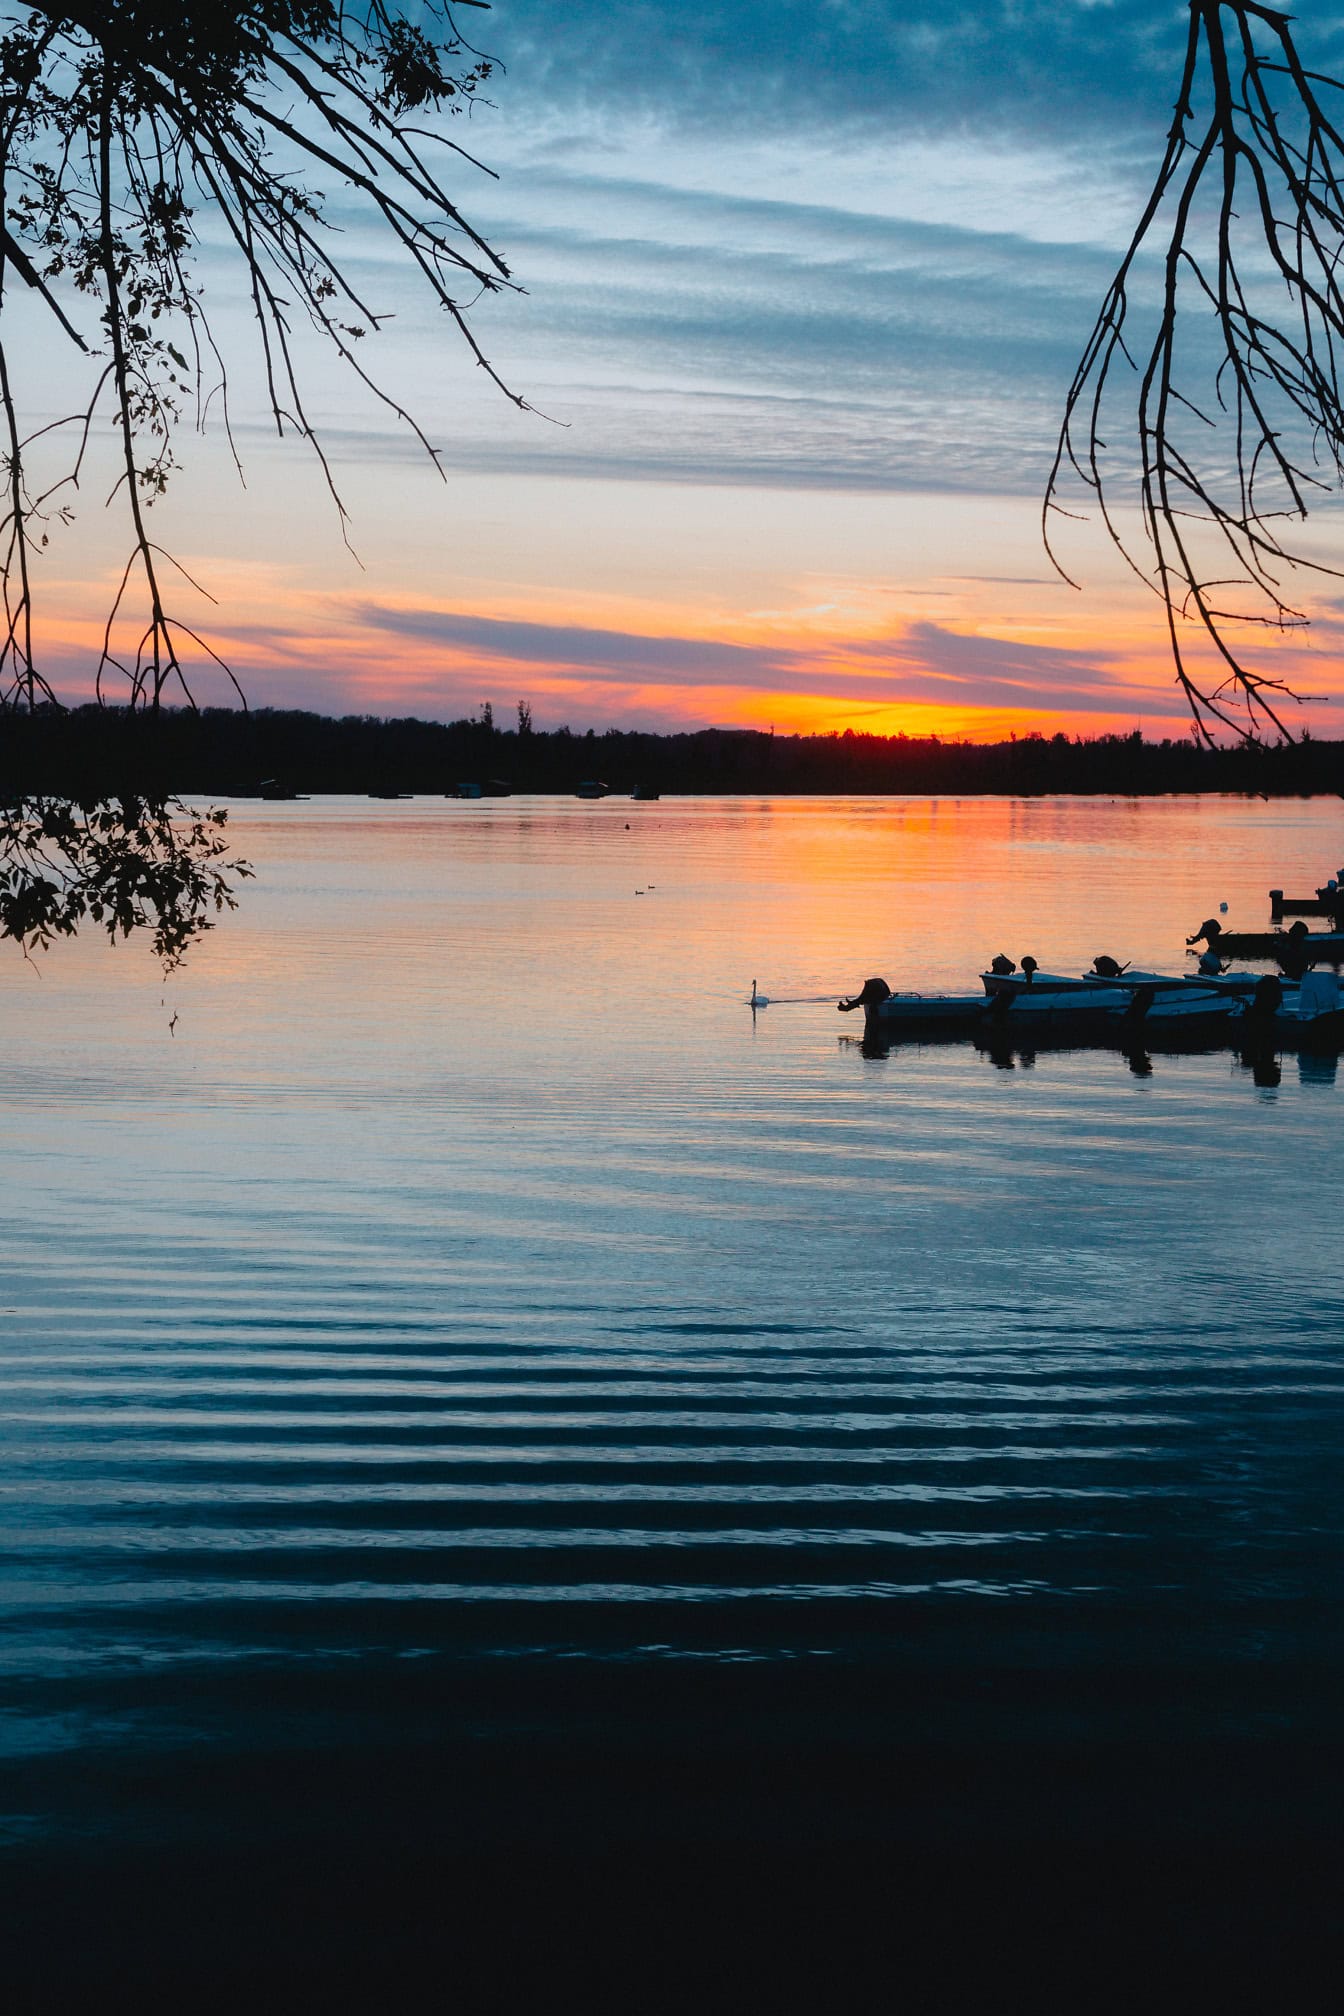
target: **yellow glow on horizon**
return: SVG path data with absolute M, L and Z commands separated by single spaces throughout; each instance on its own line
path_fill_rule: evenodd
M 618 591 L 459 597 L 444 606 L 446 641 L 432 637 L 436 597 L 406 592 L 357 598 L 307 587 L 284 565 L 216 571 L 221 606 L 196 622 L 237 674 L 252 707 L 301 707 L 317 712 L 461 718 L 491 698 L 499 725 L 510 725 L 515 700 L 528 700 L 539 728 L 628 726 L 675 732 L 717 725 L 797 734 L 864 733 L 986 742 L 1026 735 L 1129 733 L 1139 726 L 1149 738 L 1182 737 L 1189 727 L 1150 600 L 1066 602 L 1043 614 L 992 582 L 968 582 L 954 611 L 911 590 L 900 597 L 858 587 L 843 601 L 799 580 L 795 607 L 735 610 Z M 41 637 L 59 691 L 72 701 L 92 697 L 92 672 L 102 640 L 101 580 L 68 594 L 62 616 Z M 1329 661 L 1298 644 L 1277 653 L 1291 684 L 1316 693 L 1329 684 Z M 226 677 L 187 645 L 189 676 L 201 704 L 235 704 Z M 450 640 L 453 618 L 482 624 L 484 641 L 476 647 Z M 533 625 L 556 639 L 548 654 L 529 658 L 529 631 Z M 602 634 L 601 665 L 582 663 L 585 630 Z M 1294 716 L 1322 735 L 1337 732 L 1327 711 Z M 427 635 L 407 634 L 393 626 L 399 613 L 427 619 Z M 668 671 L 651 678 L 647 667 L 669 641 Z M 630 673 L 621 671 L 621 640 L 628 640 Z

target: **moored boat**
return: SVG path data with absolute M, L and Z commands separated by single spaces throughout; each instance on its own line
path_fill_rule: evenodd
M 891 992 L 882 980 L 872 980 L 841 1009 L 864 1007 L 866 1038 L 888 1043 L 906 1037 L 974 1035 L 1013 1031 L 1024 1041 L 1043 1035 L 1054 1041 L 1232 1042 L 1241 1047 L 1344 1048 L 1344 989 L 1337 974 L 1308 973 L 1298 982 L 1248 974 L 1174 976 L 1134 972 L 1072 976 L 1042 974 L 1034 969 L 1028 974 L 984 973 L 981 994 L 951 995 Z
M 1332 917 L 1337 926 L 1344 917 L 1344 875 L 1317 888 L 1313 896 L 1291 897 L 1281 889 L 1270 889 L 1269 896 L 1272 923 L 1276 924 L 1286 915 L 1320 915 Z
M 1279 959 L 1286 955 L 1291 961 L 1302 957 L 1311 962 L 1344 963 L 1344 932 L 1296 933 L 1291 929 L 1287 931 L 1250 932 L 1233 931 L 1221 933 L 1216 941 L 1219 949 L 1228 956 Z
M 1093 971 L 1077 975 L 1046 974 L 1039 971 L 1006 974 L 989 969 L 980 975 L 984 992 L 990 999 L 1000 995 L 1023 999 L 1044 990 L 1054 995 L 1083 996 L 1101 989 L 1117 989 L 1128 993 L 1142 987 L 1154 989 L 1159 996 L 1183 994 L 1215 987 L 1226 993 L 1252 992 L 1259 976 L 1252 974 L 1189 974 L 1171 975 L 1130 968 L 1112 974 Z
M 1281 981 L 1275 976 L 1267 976 L 1257 983 L 1255 994 L 1245 1003 L 1241 1026 L 1248 1033 L 1260 1032 L 1263 1037 L 1290 1047 L 1337 1049 L 1344 1047 L 1344 987 L 1337 972 L 1308 972 L 1296 983 Z
M 948 1031 L 969 1031 L 987 1021 L 987 1005 L 984 996 L 966 995 L 961 996 L 909 993 L 894 993 L 865 1015 L 866 1027 L 905 1030 L 932 1028 Z
M 990 988 L 988 982 L 1001 976 L 986 975 L 984 992 L 972 995 L 892 993 L 879 1000 L 862 1003 L 869 1027 L 883 1029 L 931 1027 L 972 1029 L 989 1025 L 1082 1030 L 1101 1027 L 1192 1026 L 1201 1021 L 1211 1025 L 1230 1022 L 1244 1011 L 1244 998 L 1226 990 L 1178 981 L 1163 989 L 1160 976 L 1136 976 L 1132 984 L 1037 974 L 1029 985 Z
M 1312 933 L 1301 920 L 1288 928 L 1257 932 L 1226 931 L 1216 919 L 1207 919 L 1186 942 L 1190 949 L 1202 941 L 1218 955 L 1271 959 L 1288 971 L 1320 963 L 1338 965 L 1344 962 L 1344 931 Z

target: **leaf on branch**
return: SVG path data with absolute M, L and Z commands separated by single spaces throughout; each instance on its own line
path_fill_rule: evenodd
M 367 299 L 342 257 L 321 185 L 353 197 L 506 397 L 528 410 L 487 363 L 458 299 L 511 283 L 505 263 L 465 218 L 423 142 L 443 141 L 452 164 L 480 166 L 409 113 L 471 105 L 493 72 L 491 63 L 464 42 L 442 0 L 348 10 L 330 0 L 239 0 L 230 8 L 155 0 L 83 0 L 72 8 L 39 4 L 9 20 L 0 43 L 0 303 L 10 273 L 42 303 L 57 328 L 88 352 L 64 305 L 71 293 L 91 298 L 104 354 L 84 410 L 29 435 L 19 419 L 25 403 L 0 343 L 0 711 L 54 709 L 56 696 L 34 659 L 31 558 L 72 514 L 56 493 L 78 486 L 94 422 L 111 418 L 120 469 L 108 502 L 127 515 L 130 553 L 108 610 L 95 678 L 98 697 L 153 716 L 169 698 L 196 705 L 181 649 L 194 645 L 240 689 L 222 658 L 173 614 L 169 557 L 150 539 L 146 513 L 168 484 L 182 403 L 194 393 L 197 425 L 216 403 L 229 430 L 229 373 L 194 266 L 200 211 L 208 211 L 234 254 L 250 305 L 272 417 L 280 434 L 293 427 L 315 451 L 344 532 L 346 512 L 306 405 L 294 344 L 293 317 L 303 314 L 372 396 L 409 428 L 437 468 L 430 438 L 362 361 L 389 312 Z M 164 964 L 176 963 L 251 870 L 225 854 L 222 814 L 193 815 L 164 793 L 82 805 L 26 794 L 0 805 L 0 933 L 31 950 L 91 917 L 115 936 L 148 929 Z M 71 428 L 71 465 L 45 490 L 32 490 L 25 451 L 57 428 Z

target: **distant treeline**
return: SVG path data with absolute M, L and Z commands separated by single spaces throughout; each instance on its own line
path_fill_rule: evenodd
M 1078 738 L 1033 734 L 987 745 L 939 738 L 858 734 L 786 735 L 722 728 L 667 734 L 533 729 L 526 719 L 504 729 L 488 718 L 447 723 L 357 716 L 334 718 L 290 710 L 166 710 L 157 720 L 87 705 L 67 711 L 6 712 L 0 719 L 0 795 L 47 793 L 89 798 L 133 791 L 172 791 L 188 799 L 257 795 L 264 780 L 296 793 L 439 793 L 496 780 L 516 791 L 573 793 L 584 780 L 607 784 L 614 792 L 721 793 L 973 794 L 1239 792 L 1288 795 L 1344 792 L 1344 742 L 1306 739 L 1291 745 L 1203 750 L 1189 738 L 1146 742 L 1139 733 Z

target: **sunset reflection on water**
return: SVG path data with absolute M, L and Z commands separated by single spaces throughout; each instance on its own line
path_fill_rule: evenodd
M 239 805 L 236 835 L 260 878 L 182 976 L 165 987 L 142 953 L 81 942 L 2 970 L 9 1030 L 0 1094 L 11 1164 L 0 1351 L 0 1672 L 8 1842 L 62 1855 L 187 1852 L 320 1856 L 354 1809 L 370 1871 L 429 1838 L 449 1857 L 519 1838 L 573 1844 L 575 1811 L 604 1843 L 673 1833 L 954 1844 L 969 1812 L 984 1839 L 1048 1826 L 1029 1792 L 1039 1772 L 1087 1779 L 1088 1825 L 1124 1831 L 1134 1783 L 1198 1852 L 1249 1821 L 1216 1757 L 1202 1792 L 1180 1778 L 1217 1743 L 1310 1834 L 1330 1778 L 1314 1768 L 1338 1712 L 1342 1297 L 1334 1275 L 1340 1094 L 1331 1060 L 1284 1056 L 1278 1085 L 1258 1083 L 1231 1051 L 1153 1058 L 1146 1074 L 1115 1051 L 992 1055 L 963 1042 L 865 1055 L 833 1002 L 874 972 L 896 985 L 965 989 L 995 951 L 1078 972 L 1098 953 L 1182 971 L 1185 934 L 1226 900 L 1232 923 L 1262 924 L 1270 884 L 1309 889 L 1340 865 L 1339 808 L 1323 801 L 533 801 Z

